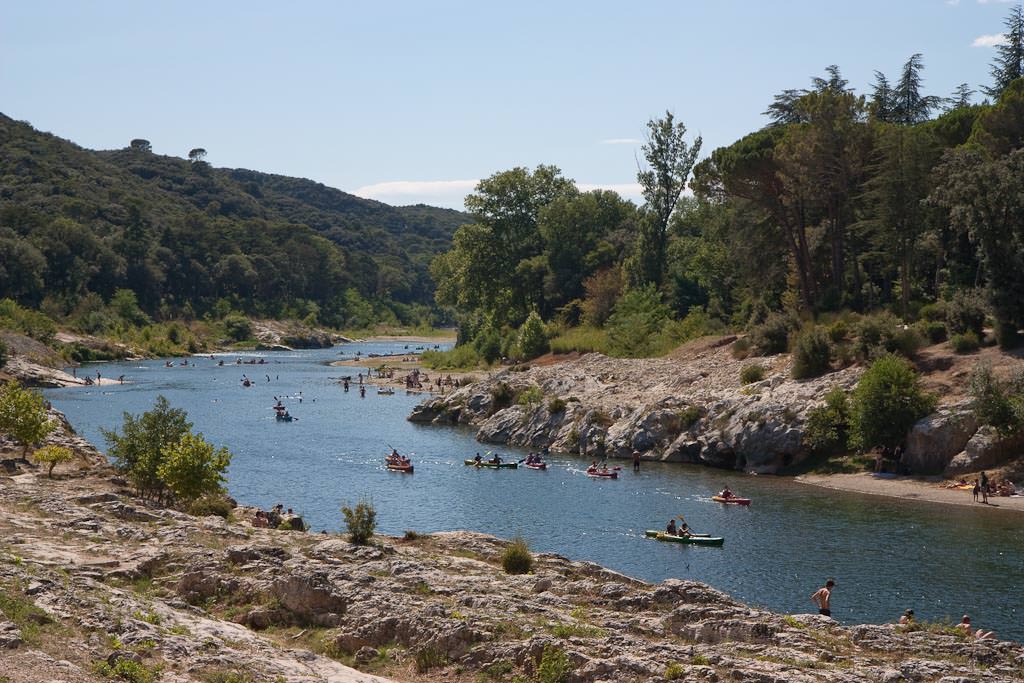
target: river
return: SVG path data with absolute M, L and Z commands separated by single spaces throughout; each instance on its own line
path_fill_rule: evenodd
M 955 507 L 842 493 L 804 485 L 785 478 L 758 477 L 688 465 L 644 463 L 638 474 L 626 464 L 619 480 L 598 480 L 585 476 L 586 462 L 576 456 L 551 454 L 549 470 L 482 470 L 464 466 L 462 460 L 494 447 L 478 444 L 466 428 L 414 425 L 405 419 L 421 396 L 379 395 L 372 389 L 361 399 L 356 385 L 346 394 L 337 379 L 360 369 L 327 365 L 343 355 L 403 352 L 404 343 L 370 342 L 314 351 L 223 354 L 224 367 L 206 357 L 167 369 L 162 361 L 96 364 L 78 371 L 126 377 L 125 385 L 47 390 L 45 394 L 85 437 L 103 448 L 100 428 L 119 429 L 124 411 L 137 414 L 149 409 L 159 394 L 187 412 L 195 430 L 234 453 L 227 479 L 230 493 L 241 502 L 268 508 L 279 502 L 303 515 L 314 531 L 337 531 L 343 526 L 339 506 L 368 497 L 377 510 L 378 531 L 389 534 L 464 529 L 526 538 L 533 549 L 591 561 L 652 582 L 674 577 L 703 581 L 744 601 L 788 614 L 814 611 L 808 596 L 829 577 L 836 578 L 832 616 L 845 623 L 894 621 L 906 607 L 913 608 L 919 619 L 956 621 L 966 612 L 979 627 L 995 630 L 1000 637 L 1024 641 L 1024 610 L 1019 603 L 1024 570 L 1024 520 L 1016 514 L 971 507 Z M 681 513 L 694 529 L 726 537 L 722 548 L 659 543 L 642 537 L 644 529 L 659 528 Z M 390 472 L 381 466 L 390 445 L 414 456 L 415 475 Z M 749 508 L 721 506 L 708 498 L 725 484 L 755 501 Z M 273 397 L 282 397 L 296 421 L 287 423 L 274 420 Z M 234 358 L 266 357 L 266 365 L 234 365 Z M 505 459 L 522 459 L 526 451 L 501 447 Z M 249 389 L 240 386 L 243 373 L 255 382 Z

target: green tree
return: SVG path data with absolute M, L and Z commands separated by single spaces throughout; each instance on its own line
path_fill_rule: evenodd
M 667 111 L 664 118 L 650 120 L 647 125 L 648 131 L 647 140 L 641 148 L 647 165 L 636 174 L 644 197 L 647 216 L 639 223 L 640 234 L 635 246 L 631 279 L 634 284 L 642 285 L 652 283 L 659 288 L 663 282 L 666 269 L 668 230 L 670 220 L 687 182 L 702 145 L 702 137 L 696 137 L 691 145 L 685 140 L 686 128 L 682 122 L 675 122 L 673 112 Z
M 225 480 L 224 473 L 230 464 L 231 453 L 225 448 L 216 449 L 199 434 L 186 433 L 176 442 L 164 446 L 161 452 L 162 457 L 157 472 L 161 480 L 179 501 L 188 503 L 204 495 L 222 492 Z
M 130 142 L 130 147 L 132 150 L 150 153 L 152 151 L 152 147 L 150 141 L 143 139 L 132 139 Z
M 584 320 L 587 324 L 599 327 L 603 326 L 611 315 L 624 287 L 621 268 L 615 266 L 598 271 L 583 282 L 586 295 L 582 305 L 584 316 Z
M 111 430 L 100 429 L 108 446 L 108 453 L 112 458 L 116 468 L 131 480 L 141 495 L 162 500 L 165 493 L 165 485 L 160 473 L 160 467 L 163 463 L 165 450 L 170 446 L 179 443 L 191 430 L 191 425 L 184 410 L 172 408 L 165 397 L 157 396 L 153 409 L 137 416 L 124 412 L 121 434 Z
M 536 311 L 531 312 L 519 330 L 517 344 L 523 360 L 528 360 L 546 353 L 550 348 L 543 321 Z
M 876 70 L 874 74 L 875 76 L 875 82 L 872 87 L 872 91 L 869 108 L 873 117 L 879 122 L 894 123 L 894 94 L 893 89 L 888 79 L 884 73 Z
M 190 162 L 194 163 L 203 161 L 207 154 L 207 151 L 203 148 L 195 148 L 190 150 L 188 154 L 188 158 Z
M 623 357 L 645 357 L 654 354 L 658 349 L 662 327 L 670 318 L 670 309 L 662 302 L 661 295 L 652 283 L 641 288 L 630 290 L 620 299 L 606 325 L 609 339 L 609 349 L 612 355 Z
M 973 369 L 970 379 L 970 392 L 972 399 L 972 408 L 981 422 L 993 427 L 1004 437 L 1014 434 L 1024 425 L 1024 376 L 1018 374 L 1007 380 L 999 380 L 993 372 L 991 364 L 987 362 L 979 362 Z
M 903 67 L 900 78 L 892 94 L 892 118 L 893 122 L 904 125 L 913 125 L 928 120 L 931 111 L 937 108 L 941 102 L 940 98 L 933 96 L 925 96 L 921 94 L 923 63 L 922 55 L 918 53 L 911 56 Z
M 372 537 L 376 527 L 376 511 L 370 500 L 361 500 L 353 507 L 346 505 L 341 508 L 349 534 L 350 541 L 357 545 L 366 545 Z
M 139 306 L 135 292 L 129 289 L 122 288 L 115 291 L 110 303 L 111 310 L 119 317 L 129 325 L 139 326 L 147 324 L 151 321 L 147 315 L 143 312 Z
M 891 353 L 878 359 L 865 371 L 853 392 L 850 413 L 850 438 L 852 446 L 862 451 L 866 451 L 877 446 L 894 446 L 902 443 L 912 425 L 935 408 L 936 398 L 923 390 L 917 372 L 906 360 Z
M 49 418 L 43 397 L 36 391 L 23 387 L 17 380 L 6 382 L 0 389 L 0 432 L 5 433 L 22 445 L 22 459 L 27 456 L 29 448 L 44 439 L 57 426 Z
M 850 414 L 849 403 L 846 392 L 839 386 L 833 388 L 824 396 L 824 403 L 809 410 L 803 442 L 814 451 L 820 453 L 830 453 L 846 448 L 848 437 Z
M 52 478 L 53 471 L 57 465 L 72 460 L 74 456 L 72 451 L 68 448 L 61 446 L 50 445 L 36 450 L 33 454 L 33 458 L 36 462 L 47 466 L 47 472 L 48 478 Z
M 990 87 L 983 87 L 984 92 L 991 97 L 998 99 L 1012 82 L 1024 76 L 1024 15 L 1020 4 L 1012 8 L 1004 21 L 1005 30 L 1002 43 L 998 45 L 996 55 L 991 65 L 990 71 L 994 84 Z
M 944 113 L 966 108 L 971 106 L 973 97 L 977 93 L 965 82 L 956 87 L 950 97 L 944 99 Z

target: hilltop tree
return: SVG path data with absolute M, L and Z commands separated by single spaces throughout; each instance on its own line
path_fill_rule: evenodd
M 22 387 L 18 381 L 11 381 L 0 387 L 0 432 L 6 433 L 22 445 L 22 458 L 26 457 L 31 446 L 43 440 L 57 426 L 49 419 L 43 398 L 38 392 Z
M 829 92 L 836 94 L 847 92 L 851 92 L 847 87 L 849 82 L 842 76 L 838 65 L 831 65 L 826 68 L 826 77 L 812 77 L 812 89 L 788 89 L 773 98 L 773 102 L 763 114 L 773 119 L 769 126 L 783 126 L 794 123 L 800 123 L 806 121 L 805 114 L 797 107 L 797 103 L 804 97 L 812 92 Z
M 966 83 L 960 83 L 954 90 L 950 97 L 944 99 L 945 104 L 944 111 L 946 113 L 971 106 L 973 97 L 977 93 Z
M 921 94 L 923 63 L 922 55 L 918 53 L 911 56 L 903 67 L 900 79 L 892 93 L 892 121 L 904 125 L 913 125 L 928 120 L 931 111 L 939 106 L 940 98 L 933 96 L 925 96 Z
M 636 243 L 630 275 L 635 284 L 654 283 L 658 288 L 662 285 L 666 271 L 668 229 L 669 223 L 701 148 L 702 138 L 698 135 L 691 146 L 685 139 L 686 127 L 682 122 L 675 122 L 672 112 L 666 112 L 665 118 L 649 120 L 647 141 L 642 148 L 647 167 L 638 171 L 637 179 L 642 189 L 647 214 L 641 222 L 639 238 Z
M 990 71 L 994 84 L 990 87 L 983 87 L 984 92 L 991 97 L 999 98 L 1010 83 L 1024 76 L 1024 15 L 1021 5 L 1016 5 L 1009 13 L 1004 21 L 1005 30 L 1002 43 L 996 47 L 997 53 L 991 65 Z
M 150 141 L 143 139 L 132 139 L 129 146 L 133 150 L 143 152 L 152 152 L 152 147 Z
M 203 161 L 207 154 L 207 151 L 203 148 L 195 148 L 190 150 L 188 154 L 188 158 L 190 162 L 194 163 Z

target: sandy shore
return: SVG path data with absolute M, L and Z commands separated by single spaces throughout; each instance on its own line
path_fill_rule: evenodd
M 874 477 L 869 473 L 824 475 L 809 474 L 796 477 L 796 481 L 825 488 L 844 491 L 953 505 L 973 506 L 984 508 L 1024 512 L 1024 496 L 1006 497 L 990 496 L 989 504 L 975 503 L 970 490 L 952 489 L 942 487 L 945 482 L 932 479 L 909 477 L 884 478 Z

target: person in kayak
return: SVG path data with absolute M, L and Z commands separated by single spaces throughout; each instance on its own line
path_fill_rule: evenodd
M 677 531 L 676 524 L 674 519 L 671 519 L 667 524 L 665 533 L 668 535 L 677 536 Z
M 834 579 L 828 579 L 823 587 L 811 595 L 810 600 L 818 606 L 820 615 L 831 617 L 830 604 L 831 591 L 835 585 Z
M 725 498 L 732 498 L 734 495 L 727 485 L 726 485 L 719 494 L 720 497 Z
M 500 456 L 496 452 L 493 457 L 488 461 L 491 464 L 497 465 L 501 464 L 502 460 Z
M 476 463 L 478 465 L 482 463 L 482 457 L 478 451 L 475 456 L 474 460 Z

